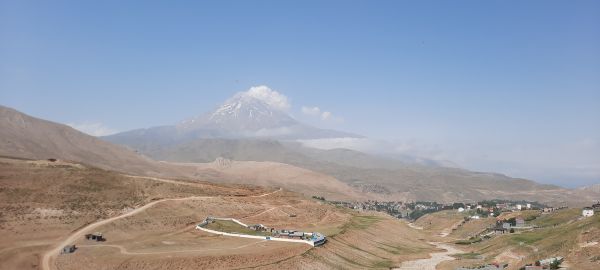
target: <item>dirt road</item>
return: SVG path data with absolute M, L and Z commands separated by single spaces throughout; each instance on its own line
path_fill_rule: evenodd
M 159 203 L 170 201 L 178 201 L 195 200 L 219 197 L 220 196 L 191 196 L 193 197 L 177 198 L 165 199 L 154 201 L 121 215 L 102 220 L 92 223 L 77 231 L 76 231 L 60 242 L 55 245 L 52 249 L 43 254 L 41 264 L 42 270 L 52 270 L 54 267 L 53 262 L 55 258 L 61 251 L 64 246 L 74 243 L 78 239 L 82 238 L 86 233 L 96 228 L 114 221 L 134 215 L 143 211 Z M 158 181 L 169 181 L 167 182 L 186 185 L 191 183 L 179 182 L 172 180 L 156 178 L 151 178 Z M 255 198 L 268 196 L 283 190 L 280 188 L 279 190 L 259 195 L 247 196 Z

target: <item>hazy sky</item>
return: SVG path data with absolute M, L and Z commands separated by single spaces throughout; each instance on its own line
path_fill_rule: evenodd
M 215 1 L 211 4 L 198 1 L 0 1 L 0 103 L 38 117 L 94 130 L 99 134 L 174 123 L 209 110 L 235 93 L 259 85 L 265 85 L 287 97 L 294 117 L 318 126 L 345 130 L 384 140 L 398 150 L 411 154 L 450 160 L 469 169 L 499 172 L 540 181 L 571 186 L 600 182 L 600 1 L 413 1 L 295 1 Z

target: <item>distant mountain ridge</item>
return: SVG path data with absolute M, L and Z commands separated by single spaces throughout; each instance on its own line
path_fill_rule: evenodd
M 347 149 L 322 150 L 304 147 L 297 143 L 258 139 L 233 139 L 212 138 L 208 139 L 198 139 L 167 147 L 157 148 L 152 151 L 146 150 L 145 154 L 159 160 L 178 162 L 206 163 L 222 157 L 233 160 L 243 161 L 278 162 L 292 165 L 332 176 L 367 195 L 389 200 L 426 200 L 444 202 L 490 199 L 494 198 L 539 201 L 554 203 L 569 201 L 579 203 L 590 200 L 589 193 L 578 192 L 551 185 L 540 184 L 530 180 L 513 178 L 498 173 L 474 172 L 457 168 L 450 168 L 406 163 L 382 157 L 378 157 Z
M 271 162 L 227 162 L 228 166 L 213 162 L 201 164 L 177 164 L 152 160 L 125 147 L 113 144 L 83 133 L 65 125 L 36 118 L 7 107 L 0 106 L 0 156 L 37 160 L 56 159 L 70 161 L 90 166 L 122 173 L 149 176 L 185 178 L 192 181 L 196 180 L 209 181 L 217 183 L 228 183 L 285 187 L 286 189 L 297 192 L 348 200 L 366 198 L 351 187 L 335 178 L 324 174 L 286 164 Z
M 212 111 L 181 122 L 175 125 L 146 128 L 123 132 L 103 137 L 107 141 L 130 146 L 136 149 L 152 148 L 156 146 L 166 146 L 195 139 L 204 138 L 264 138 L 289 140 L 346 137 L 359 138 L 363 136 L 345 132 L 318 128 L 298 122 L 283 111 L 270 105 L 262 100 L 242 92 L 237 94 Z
M 546 202 L 569 202 L 584 204 L 597 200 L 597 193 L 581 190 L 571 190 L 549 185 L 542 185 L 529 180 L 512 178 L 497 174 L 472 172 L 466 170 L 404 163 L 345 149 L 322 150 L 307 148 L 295 143 L 258 139 L 197 139 L 144 149 L 141 155 L 130 150 L 82 133 L 68 126 L 31 117 L 12 109 L 0 106 L 0 156 L 40 159 L 55 158 L 75 161 L 106 169 L 142 175 L 180 177 L 218 182 L 252 184 L 284 187 L 309 195 L 317 195 L 340 199 L 427 200 L 446 202 L 497 198 L 534 200 Z M 231 166 L 222 166 L 221 162 L 211 162 L 222 157 L 241 161 L 226 162 Z M 179 163 L 159 162 L 145 157 L 145 155 Z M 153 141 L 148 138 L 147 143 L 151 146 Z M 208 162 L 201 164 L 188 162 Z
M 365 193 L 392 199 L 415 200 L 458 201 L 498 198 L 511 199 L 528 198 L 532 200 L 554 201 L 567 200 L 564 196 L 557 194 L 565 190 L 556 186 L 540 184 L 526 179 L 517 179 L 494 173 L 473 172 L 458 168 L 443 167 L 444 163 L 427 160 L 413 161 L 408 157 L 403 159 L 385 158 L 346 149 L 321 150 L 305 147 L 295 141 L 329 138 L 361 138 L 357 135 L 335 131 L 315 128 L 301 123 L 292 118 L 281 109 L 273 107 L 265 101 L 243 92 L 235 95 L 213 111 L 187 120 L 175 125 L 136 130 L 103 137 L 107 141 L 127 146 L 154 159 L 170 162 L 210 162 L 221 157 L 241 161 L 256 161 L 285 163 L 332 176 Z

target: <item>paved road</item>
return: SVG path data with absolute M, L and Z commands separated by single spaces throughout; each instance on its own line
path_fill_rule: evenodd
M 50 250 L 43 254 L 41 264 L 42 270 L 52 270 L 55 266 L 53 262 L 55 258 L 61 251 L 64 246 L 74 243 L 78 239 L 82 238 L 86 233 L 96 228 L 114 221 L 134 215 L 143 211 L 159 203 L 170 201 L 178 201 L 195 200 L 219 197 L 221 196 L 193 196 L 191 197 L 179 198 L 163 199 L 151 202 L 143 206 L 121 215 L 98 221 L 90 224 L 79 230 L 74 232 L 62 241 L 58 243 Z M 193 183 L 180 182 L 172 180 L 156 178 L 140 177 L 165 182 L 187 185 Z M 264 197 L 282 191 L 281 187 L 279 190 L 259 195 L 249 196 L 247 197 Z

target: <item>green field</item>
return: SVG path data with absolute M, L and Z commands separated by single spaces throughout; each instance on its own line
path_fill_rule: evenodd
M 561 256 L 568 257 L 573 255 L 572 250 L 578 249 L 578 239 L 585 236 L 593 240 L 600 232 L 600 216 L 596 216 L 589 218 L 580 218 L 580 209 L 569 209 L 561 210 L 551 213 L 541 215 L 531 222 L 541 227 L 533 230 L 512 233 L 496 236 L 491 239 L 476 243 L 471 244 L 471 252 L 483 254 L 492 263 L 494 257 L 506 250 L 511 250 L 514 252 L 520 252 L 526 256 L 525 261 L 530 262 L 541 259 L 554 256 Z M 572 264 L 584 262 L 580 259 L 571 258 Z
M 205 227 L 205 228 L 217 231 L 230 233 L 243 234 L 252 235 L 265 236 L 269 236 L 272 234 L 269 232 L 265 232 L 252 230 L 232 221 L 226 220 L 214 220 L 213 222 L 209 222 Z

